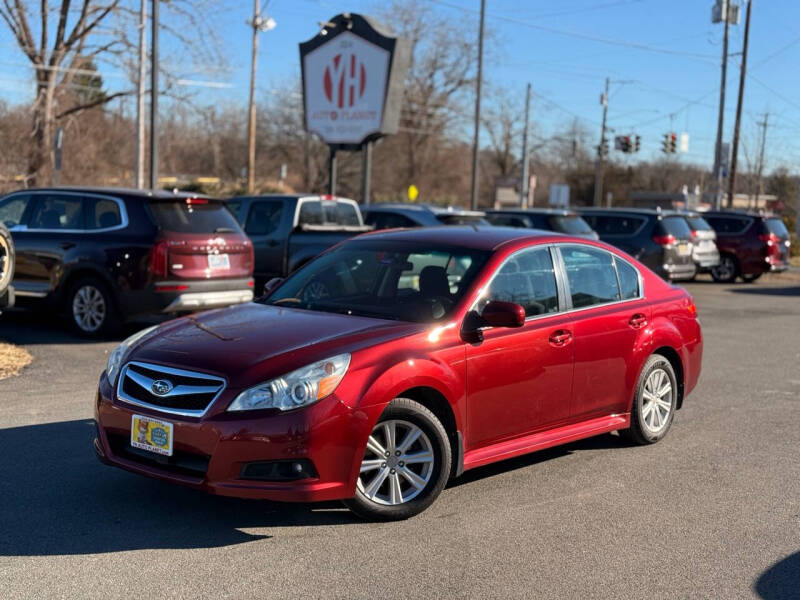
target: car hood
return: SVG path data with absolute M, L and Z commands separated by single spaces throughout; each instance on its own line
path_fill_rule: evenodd
M 424 325 L 347 315 L 283 308 L 253 303 L 179 318 L 165 324 L 135 347 L 124 359 L 155 363 L 187 370 L 219 375 L 227 379 L 230 387 L 242 387 L 282 374 L 327 357 L 355 350 L 424 330 Z

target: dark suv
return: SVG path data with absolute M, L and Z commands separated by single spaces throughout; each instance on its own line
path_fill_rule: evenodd
M 726 211 L 710 211 L 702 214 L 704 218 L 715 231 L 717 236 L 717 243 L 720 253 L 720 263 L 710 271 L 715 281 L 729 283 L 740 277 L 746 282 L 754 281 L 765 272 L 780 272 L 789 268 L 790 246 L 790 236 L 788 231 L 780 217 L 753 213 Z
M 598 236 L 581 216 L 574 211 L 568 209 L 546 208 L 533 208 L 529 209 L 487 210 L 486 220 L 493 225 L 513 227 L 528 228 L 551 231 L 593 239 L 598 239 Z
M 9 228 L 16 247 L 16 265 L 13 283 L 18 304 L 64 311 L 80 334 L 93 336 L 109 333 L 121 322 L 143 314 L 190 312 L 199 309 L 250 301 L 253 296 L 253 246 L 222 201 L 189 194 L 96 188 L 23 189 L 0 198 L 0 220 Z
M 443 207 L 421 204 L 386 203 L 382 204 L 361 206 L 361 210 L 365 224 L 373 226 L 376 230 L 394 228 L 428 227 L 446 225 L 487 225 L 484 212 L 451 207 Z
M 683 215 L 677 212 L 654 209 L 605 209 L 585 208 L 578 211 L 586 221 L 599 236 L 600 240 L 612 244 L 642 262 L 666 280 L 690 280 L 696 275 L 696 267 L 692 256 L 693 248 L 691 231 Z

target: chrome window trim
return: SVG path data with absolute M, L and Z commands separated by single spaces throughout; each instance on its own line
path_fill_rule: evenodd
M 564 275 L 566 287 L 567 299 L 569 303 L 569 309 L 565 312 L 570 313 L 579 312 L 601 307 L 605 307 L 637 301 L 645 299 L 644 286 L 644 280 L 640 270 L 633 264 L 629 261 L 606 249 L 601 247 L 572 242 L 553 244 L 559 253 L 560 261 L 564 270 Z M 563 259 L 560 252 L 560 248 L 569 246 L 592 248 L 609 254 L 612 258 L 612 263 L 616 272 L 616 265 L 614 261 L 621 260 L 630 266 L 636 271 L 638 278 L 639 295 L 637 297 L 596 304 L 589 306 L 576 308 L 572 307 L 571 296 L 568 283 L 568 277 Z
M 203 417 L 217 400 L 226 388 L 227 382 L 224 378 L 217 376 L 195 371 L 191 371 L 169 367 L 161 365 L 136 361 L 130 361 L 122 367 L 119 375 L 116 388 L 117 399 L 129 404 L 168 414 L 198 418 Z M 193 410 L 173 409 L 140 401 L 125 394 L 122 389 L 128 369 L 132 365 L 147 369 L 164 373 L 166 375 L 175 375 L 187 377 L 201 378 L 213 381 L 217 381 L 222 385 L 218 391 L 203 410 Z
M 9 198 L 15 195 L 21 195 L 25 194 L 36 195 L 55 195 L 76 196 L 80 198 L 95 198 L 113 201 L 118 205 L 120 212 L 121 224 L 110 227 L 95 229 L 65 229 L 31 228 L 26 225 L 20 224 L 9 230 L 12 231 L 21 231 L 43 233 L 69 233 L 86 234 L 103 233 L 123 229 L 127 227 L 129 223 L 128 215 L 124 201 L 117 197 L 104 195 L 91 192 L 64 191 L 58 190 L 21 190 L 4 197 Z

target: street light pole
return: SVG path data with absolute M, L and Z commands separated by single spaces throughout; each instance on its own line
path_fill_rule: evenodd
M 720 100 L 719 106 L 718 125 L 715 153 L 715 175 L 717 187 L 714 202 L 714 209 L 719 210 L 721 206 L 721 198 L 723 191 L 722 152 L 722 142 L 725 99 L 728 51 L 730 0 L 723 0 L 724 6 L 724 32 L 722 56 Z
M 146 56 L 146 46 L 147 0 L 141 0 L 140 5 L 139 28 L 139 56 L 137 88 L 137 103 L 136 126 L 137 135 L 136 142 L 135 188 L 140 189 L 144 188 L 145 166 L 145 151 L 146 135 L 145 118 Z
M 249 98 L 248 146 L 248 176 L 247 185 L 248 193 L 254 193 L 255 185 L 255 143 L 256 122 L 255 89 L 255 81 L 257 64 L 258 38 L 260 15 L 260 0 L 254 0 L 254 13 L 252 23 L 252 48 L 251 71 Z
M 472 160 L 471 208 L 475 211 L 478 207 L 478 175 L 479 143 L 480 121 L 481 97 L 482 75 L 483 51 L 485 12 L 485 0 L 481 0 L 480 21 L 479 29 L 478 48 L 475 113 L 474 134 Z
M 607 114 L 609 94 L 610 80 L 607 76 L 605 83 L 605 91 L 601 97 L 601 101 L 603 108 L 603 112 L 600 143 L 598 147 L 598 155 L 595 182 L 595 189 L 593 205 L 597 207 L 602 205 L 602 196 L 604 176 L 604 168 L 606 132 Z
M 747 8 L 743 45 L 739 87 L 733 139 L 732 152 L 729 182 L 729 191 L 727 203 L 727 207 L 732 207 L 735 193 L 737 171 L 737 163 L 741 118 L 748 51 L 748 44 L 752 4 L 754 0 L 749 0 Z
M 150 126 L 150 144 L 151 148 L 150 155 L 150 188 L 154 190 L 158 188 L 158 147 L 157 124 L 158 102 L 158 56 L 159 0 L 152 0 L 151 64 L 151 103 Z
M 529 114 L 530 106 L 531 84 L 528 82 L 526 91 L 525 112 L 525 120 L 523 133 L 521 181 L 520 184 L 520 208 L 527 208 L 529 191 L 529 168 L 528 145 Z

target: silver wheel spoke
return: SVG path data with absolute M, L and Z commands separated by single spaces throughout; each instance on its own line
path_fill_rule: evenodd
M 416 489 L 422 489 L 425 485 L 425 480 L 411 470 L 404 467 L 400 469 L 400 472 L 409 483 Z
M 396 439 L 395 441 L 396 432 L 395 421 L 389 421 L 384 424 L 384 432 L 386 443 L 386 449 L 390 452 L 394 452 L 396 445 Z
M 371 435 L 368 439 L 367 445 L 367 449 L 378 455 L 382 457 L 384 456 L 386 451 L 384 447 L 377 441 L 375 437 Z
M 403 455 L 414 443 L 418 439 L 422 433 L 421 429 L 415 428 L 407 433 L 402 442 L 397 448 Z
M 373 459 L 367 460 L 365 459 L 362 463 L 360 470 L 361 473 L 374 470 L 381 468 L 381 465 L 384 464 L 384 461 L 380 459 Z
M 392 504 L 399 504 L 403 502 L 403 499 L 400 482 L 397 472 L 390 474 L 389 478 L 390 494 L 390 500 Z
M 365 495 L 373 499 L 381 486 L 386 479 L 389 474 L 389 469 L 387 468 L 382 469 L 365 490 Z
M 402 458 L 406 464 L 433 463 L 433 454 L 430 450 L 416 453 L 404 455 Z

